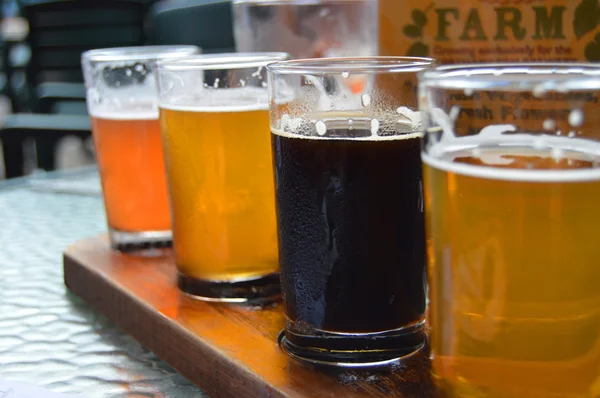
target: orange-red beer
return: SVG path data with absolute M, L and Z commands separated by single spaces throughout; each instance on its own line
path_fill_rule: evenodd
M 101 177 L 108 224 L 110 228 L 122 232 L 166 231 L 170 229 L 170 216 L 165 173 L 164 159 L 159 122 L 155 113 L 139 114 L 124 114 L 115 113 L 104 115 L 92 115 L 93 137 L 96 149 L 98 165 Z

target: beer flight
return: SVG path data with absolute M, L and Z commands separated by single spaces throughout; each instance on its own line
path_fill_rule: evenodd
M 600 67 L 590 64 L 512 64 L 443 66 L 428 58 L 378 57 L 292 60 L 286 53 L 241 53 L 204 55 L 194 46 L 153 46 L 87 51 L 82 58 L 111 246 L 125 254 L 149 256 L 172 242 L 180 291 L 199 300 L 260 306 L 282 300 L 286 320 L 281 349 L 297 360 L 329 366 L 374 368 L 392 365 L 424 348 L 429 334 L 434 381 L 449 397 L 596 397 L 600 392 L 600 271 L 594 266 L 600 252 L 593 229 L 600 221 L 594 194 L 600 189 L 600 137 L 592 127 L 599 122 Z M 506 106 L 528 112 L 503 113 Z

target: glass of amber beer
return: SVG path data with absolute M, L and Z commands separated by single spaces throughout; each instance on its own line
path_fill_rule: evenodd
M 171 245 L 171 227 L 163 152 L 158 119 L 157 94 L 154 70 L 157 60 L 179 58 L 199 54 L 200 48 L 193 46 L 149 46 L 91 50 L 81 56 L 86 85 L 88 110 L 92 121 L 93 136 L 102 185 L 111 247 L 123 251 L 136 251 Z
M 205 300 L 238 303 L 263 304 L 280 298 L 272 162 L 270 146 L 266 65 L 271 62 L 288 59 L 287 53 L 237 53 L 196 56 L 185 60 L 160 62 L 158 69 L 160 120 L 165 151 L 173 226 L 175 259 L 179 272 L 178 285 L 183 292 Z
M 290 61 L 269 65 L 271 124 L 283 302 L 286 320 L 280 346 L 293 357 L 311 362 L 341 366 L 387 365 L 420 349 L 424 343 L 425 299 L 425 252 L 420 149 L 421 137 L 416 93 L 417 73 L 431 66 L 434 61 L 424 58 L 369 57 Z M 361 86 L 351 89 L 345 83 L 351 78 Z
M 420 85 L 420 105 L 425 136 L 423 152 L 430 294 L 430 313 L 433 367 L 436 380 L 449 397 L 505 398 L 531 397 L 592 398 L 600 395 L 600 247 L 595 231 L 600 222 L 598 203 L 600 195 L 600 67 L 595 65 L 561 64 L 494 65 L 441 67 L 422 73 Z

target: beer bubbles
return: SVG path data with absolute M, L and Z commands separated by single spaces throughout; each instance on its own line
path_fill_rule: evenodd
M 371 105 L 371 101 L 372 101 L 371 95 L 364 93 L 366 94 L 362 94 L 361 99 L 361 100 L 363 107 L 367 107 Z
M 327 127 L 325 123 L 321 120 L 318 120 L 315 125 L 316 131 L 319 136 L 323 136 L 325 135 L 327 131 Z
M 546 119 L 543 123 L 543 128 L 546 130 L 550 131 L 554 131 L 556 128 L 556 124 L 555 120 L 551 119 Z
M 583 112 L 579 109 L 575 109 L 570 112 L 568 119 L 569 123 L 572 127 L 581 127 L 583 124 L 584 120 L 584 116 Z
M 380 123 L 378 119 L 372 119 L 370 124 L 371 126 L 371 135 L 373 136 L 377 135 L 378 130 L 379 132 Z

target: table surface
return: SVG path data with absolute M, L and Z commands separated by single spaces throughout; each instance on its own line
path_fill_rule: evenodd
M 0 280 L 2 284 L 0 291 L 0 378 L 42 387 L 53 391 L 91 397 L 207 397 L 198 388 L 72 294 L 68 293 L 63 283 L 62 262 L 62 251 L 74 241 L 106 231 L 105 218 L 98 175 L 93 168 L 73 172 L 51 173 L 7 181 L 0 183 Z
M 382 368 L 358 369 L 306 365 L 291 358 L 279 348 L 278 338 L 284 326 L 284 316 L 280 303 L 257 310 L 252 307 L 203 302 L 181 294 L 176 285 L 177 271 L 171 255 L 143 258 L 118 254 L 111 250 L 105 234 L 78 241 L 66 250 L 64 265 L 65 280 L 69 289 L 155 352 L 160 357 L 194 381 L 205 391 L 219 397 L 236 398 L 365 398 L 440 398 L 444 396 L 432 383 L 428 350 L 424 349 Z M 148 331 L 160 331 L 160 339 L 156 334 Z

